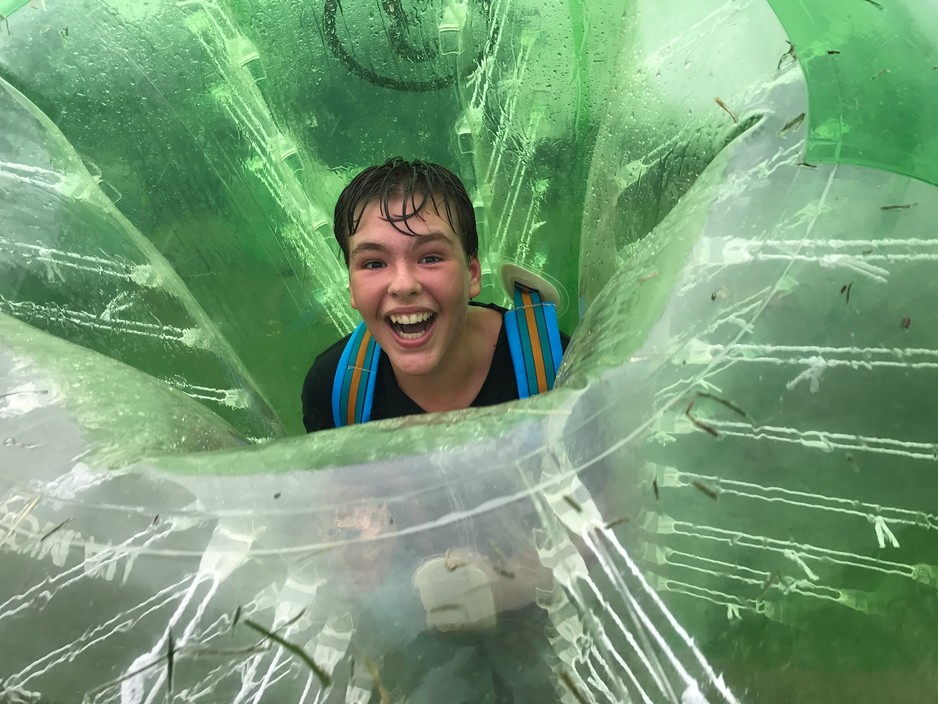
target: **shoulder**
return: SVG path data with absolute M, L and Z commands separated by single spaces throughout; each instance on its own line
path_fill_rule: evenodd
M 319 354 L 308 371 L 304 380 L 301 397 L 304 423 L 308 433 L 334 427 L 332 412 L 332 392 L 335 375 L 339 362 L 350 335 L 347 335 Z
M 329 378 L 331 388 L 331 381 L 337 368 L 343 352 L 351 336 L 352 335 L 346 335 L 321 353 L 316 357 L 307 374 L 307 382 L 314 381 L 319 378 Z
M 503 318 L 509 310 L 501 306 L 491 303 L 485 304 L 473 302 L 469 305 L 487 308 L 498 312 Z M 570 338 L 561 330 L 559 330 L 562 349 L 565 350 L 569 342 Z M 505 334 L 503 330 L 502 335 Z

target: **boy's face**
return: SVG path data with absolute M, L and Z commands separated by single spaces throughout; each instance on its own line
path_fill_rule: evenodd
M 414 231 L 414 236 L 402 234 L 381 215 L 380 204 L 374 200 L 364 209 L 358 230 L 349 239 L 349 278 L 352 307 L 359 311 L 367 326 L 389 358 L 397 375 L 421 376 L 437 372 L 445 374 L 447 360 L 459 357 L 458 352 L 468 344 L 468 300 L 480 293 L 480 266 L 477 257 L 468 260 L 459 236 L 428 200 L 423 210 L 396 224 L 401 229 Z M 404 203 L 400 197 L 389 201 L 389 212 L 393 215 L 403 214 Z

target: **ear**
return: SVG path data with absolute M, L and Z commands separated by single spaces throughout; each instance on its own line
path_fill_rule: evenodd
M 474 256 L 469 259 L 469 273 L 470 277 L 469 288 L 469 298 L 472 299 L 478 296 L 481 292 L 481 266 L 477 256 Z
M 348 284 L 350 303 L 351 307 L 356 310 L 360 310 L 359 309 L 356 303 L 355 297 L 354 290 L 351 285 L 351 276 L 349 276 L 349 284 Z

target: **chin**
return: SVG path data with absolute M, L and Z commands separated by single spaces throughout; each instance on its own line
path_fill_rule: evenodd
M 409 360 L 396 355 L 393 356 L 389 355 L 390 362 L 395 371 L 404 375 L 416 377 L 426 375 L 436 370 L 437 364 L 435 360 Z

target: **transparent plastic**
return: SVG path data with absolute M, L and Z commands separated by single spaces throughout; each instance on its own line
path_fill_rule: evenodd
M 933 299 L 938 196 L 924 126 L 902 136 L 879 111 L 862 124 L 847 104 L 879 105 L 881 77 L 903 83 L 908 126 L 926 120 L 930 74 L 900 68 L 837 88 L 818 62 L 836 60 L 862 77 L 879 48 L 904 36 L 927 58 L 938 44 L 927 10 L 910 3 L 834 3 L 828 15 L 793 2 L 468 3 L 180 3 L 70 2 L 8 6 L 0 25 L 0 581 L 0 700 L 16 702 L 658 702 L 927 701 L 935 687 L 936 492 L 928 476 L 938 457 L 933 386 L 938 348 Z M 352 326 L 343 266 L 330 233 L 330 206 L 351 173 L 396 153 L 439 160 L 463 175 L 479 208 L 488 299 L 505 300 L 496 276 L 505 261 L 544 275 L 570 301 L 561 324 L 572 336 L 555 392 L 505 406 L 390 420 L 296 438 L 300 381 L 314 356 Z M 813 51 L 854 28 L 837 55 Z M 839 99 L 843 130 L 824 128 Z M 866 32 L 869 12 L 882 21 L 882 33 Z

